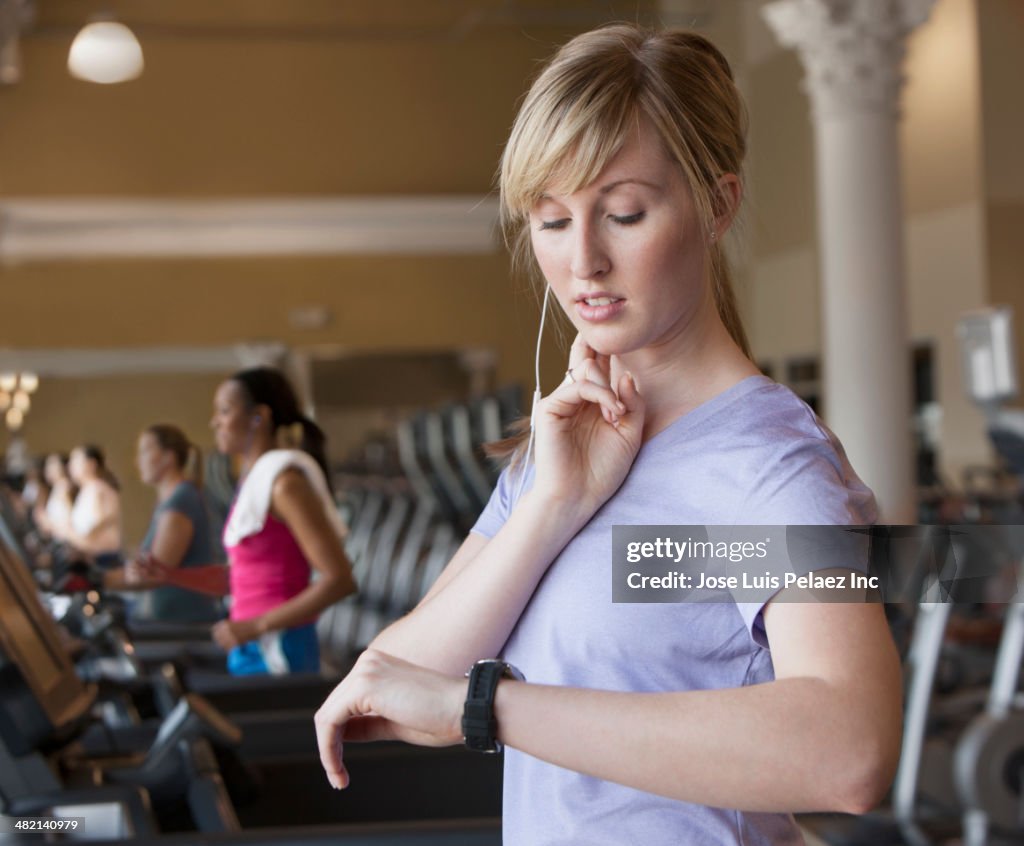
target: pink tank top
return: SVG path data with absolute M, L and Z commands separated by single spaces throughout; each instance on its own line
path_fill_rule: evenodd
M 236 545 L 226 547 L 230 562 L 230 582 L 232 601 L 230 616 L 232 620 L 244 620 L 260 616 L 298 594 L 308 586 L 310 578 L 310 567 L 293 535 L 284 523 L 273 516 L 269 511 L 262 531 L 244 538 Z M 314 617 L 306 623 L 316 622 Z

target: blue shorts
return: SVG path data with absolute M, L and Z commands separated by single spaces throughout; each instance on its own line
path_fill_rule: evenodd
M 315 624 L 308 624 L 300 627 L 273 632 L 235 648 L 228 653 L 227 670 L 233 675 L 273 674 L 277 675 L 295 672 L 320 672 L 320 654 Z

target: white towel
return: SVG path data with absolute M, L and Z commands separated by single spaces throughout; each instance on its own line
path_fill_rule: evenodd
M 307 452 L 295 449 L 277 449 L 266 452 L 259 457 L 245 478 L 237 497 L 230 519 L 224 529 L 223 540 L 225 546 L 235 546 L 243 539 L 263 530 L 271 503 L 273 484 L 279 474 L 288 468 L 295 467 L 304 473 L 322 502 L 330 524 L 342 539 L 347 535 L 347 528 L 336 508 L 320 466 Z

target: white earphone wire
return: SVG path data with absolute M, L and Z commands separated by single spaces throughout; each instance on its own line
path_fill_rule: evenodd
M 543 300 L 541 315 L 535 350 L 535 387 L 532 399 L 530 419 L 530 432 L 525 453 L 523 457 L 517 491 L 513 502 L 517 502 L 522 494 L 534 444 L 535 424 L 538 403 L 542 397 L 540 379 L 540 356 L 542 340 L 551 289 L 547 284 Z

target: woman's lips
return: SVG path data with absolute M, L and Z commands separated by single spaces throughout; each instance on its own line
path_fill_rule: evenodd
M 608 296 L 593 296 L 576 300 L 576 310 L 582 319 L 589 322 L 601 322 L 611 319 L 621 312 L 625 305 L 625 299 Z

